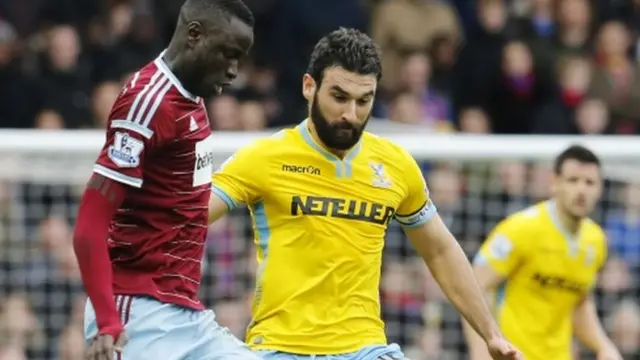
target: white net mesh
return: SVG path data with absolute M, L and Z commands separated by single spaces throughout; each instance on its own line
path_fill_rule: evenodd
M 83 298 L 71 245 L 72 228 L 79 198 L 102 138 L 100 134 L 73 142 L 69 138 L 55 146 L 46 144 L 46 137 L 18 150 L 10 144 L 20 142 L 11 134 L 10 138 L 0 136 L 0 199 L 0 296 L 2 308 L 0 315 L 0 349 L 27 349 L 30 360 L 81 359 Z M 549 157 L 568 142 L 555 143 L 541 140 L 536 151 L 535 141 L 527 141 L 516 148 L 504 147 L 487 150 L 489 142 L 479 148 L 467 144 L 474 139 L 429 138 L 420 140 L 420 144 L 440 144 L 437 151 L 417 153 L 414 140 L 406 139 L 405 143 L 423 166 L 432 194 L 441 214 L 470 256 L 475 252 L 487 232 L 505 215 L 549 196 Z M 411 360 L 465 358 L 465 348 L 457 313 L 447 302 L 396 224 L 392 223 L 388 232 L 381 292 L 389 341 L 400 343 Z M 640 335 L 640 316 L 637 303 L 640 287 L 637 280 L 640 269 L 640 186 L 633 184 L 633 151 L 621 149 L 626 145 L 623 140 L 610 146 L 595 146 L 593 150 L 605 149 L 607 183 L 605 195 L 594 217 L 609 230 L 614 256 L 605 268 L 597 294 L 599 310 L 615 340 L 626 354 L 637 354 L 637 340 Z M 212 226 L 209 235 L 201 296 L 205 303 L 216 310 L 219 320 L 241 338 L 248 320 L 255 265 L 250 225 L 247 211 L 238 210 Z M 239 141 L 237 137 L 220 135 L 218 163 L 236 148 L 228 145 Z M 492 139 L 492 143 L 508 142 L 514 139 Z

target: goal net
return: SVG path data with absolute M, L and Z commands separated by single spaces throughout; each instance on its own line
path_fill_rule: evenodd
M 550 196 L 550 162 L 557 153 L 572 143 L 581 143 L 595 150 L 605 162 L 606 189 L 604 197 L 594 216 L 609 232 L 613 256 L 604 269 L 596 294 L 599 311 L 609 331 L 623 351 L 637 352 L 640 323 L 638 274 L 640 270 L 640 185 L 638 181 L 640 145 L 638 140 L 619 137 L 602 138 L 465 136 L 421 134 L 413 131 L 387 134 L 393 140 L 409 149 L 422 166 L 433 198 L 442 216 L 469 256 L 475 253 L 488 231 L 504 216 Z M 82 323 L 84 300 L 71 243 L 72 230 L 79 199 L 105 135 L 97 131 L 58 132 L 36 131 L 0 131 L 0 319 L 0 358 L 10 352 L 25 353 L 30 360 L 76 359 L 82 351 Z M 380 288 L 389 341 L 399 343 L 411 360 L 466 359 L 459 315 L 446 300 L 433 279 L 406 240 L 397 224 L 391 223 L 386 242 L 383 274 Z M 255 256 L 249 219 L 246 211 L 238 210 L 212 226 L 208 235 L 201 299 L 215 310 L 219 321 L 241 338 L 248 321 L 255 269 Z M 218 165 L 239 147 L 268 134 L 240 133 L 218 133 L 215 138 Z

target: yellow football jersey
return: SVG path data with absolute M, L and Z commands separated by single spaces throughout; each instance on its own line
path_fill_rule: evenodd
M 213 191 L 232 208 L 244 203 L 248 205 L 252 215 L 259 262 L 252 321 L 247 332 L 247 343 L 255 350 L 273 350 L 297 354 L 337 354 L 354 352 L 365 346 L 386 343 L 383 323 L 380 317 L 379 287 L 384 236 L 389 222 L 393 218 L 406 227 L 423 225 L 436 211 L 429 199 L 424 179 L 418 166 L 408 152 L 387 140 L 365 132 L 360 141 L 343 159 L 334 156 L 314 140 L 305 121 L 296 128 L 285 130 L 242 149 L 224 163 L 213 176 Z
M 510 216 L 497 225 L 483 245 L 475 261 L 486 264 L 507 279 L 496 293 L 496 318 L 507 339 L 520 349 L 528 360 L 571 360 L 572 326 L 573 311 L 581 300 L 588 295 L 596 282 L 598 272 L 606 259 L 606 241 L 604 233 L 598 224 L 589 219 L 582 220 L 577 236 L 571 236 L 560 223 L 554 201 L 546 201 Z

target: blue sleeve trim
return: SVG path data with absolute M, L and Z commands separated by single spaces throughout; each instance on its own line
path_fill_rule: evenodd
M 483 254 L 479 253 L 477 253 L 476 256 L 475 255 L 472 262 L 473 264 L 482 265 L 486 265 L 489 263 L 485 256 Z
M 428 222 L 431 218 L 437 214 L 437 208 L 431 201 L 427 201 L 420 209 L 408 215 L 402 215 L 396 214 L 395 217 L 396 221 L 404 228 L 416 228 L 421 226 Z
M 219 197 L 227 206 L 229 210 L 229 211 L 233 210 L 238 207 L 238 204 L 224 191 L 218 187 L 217 188 L 214 184 L 212 187 L 212 193 Z

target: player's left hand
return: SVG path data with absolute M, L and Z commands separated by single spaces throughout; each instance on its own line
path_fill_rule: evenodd
M 487 342 L 487 346 L 492 359 L 497 360 L 524 360 L 524 357 L 521 352 L 504 338 L 496 338 Z
M 597 354 L 597 360 L 623 360 L 622 356 L 621 355 L 617 349 L 613 344 L 609 344 L 609 345 L 603 347 Z

